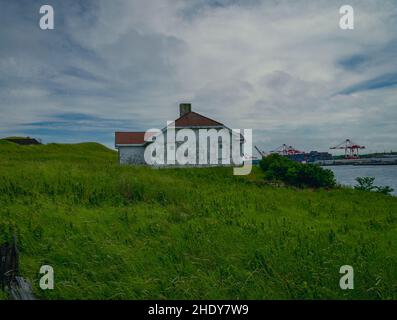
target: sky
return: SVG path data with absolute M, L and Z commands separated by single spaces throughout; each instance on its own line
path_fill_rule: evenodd
M 397 2 L 393 0 L 326 1 L 322 0 L 277 1 L 243 0 L 41 0 L 0 0 L 0 137 L 19 135 L 40 138 L 44 143 L 57 142 L 71 143 L 95 141 L 114 148 L 114 131 L 144 131 L 150 128 L 161 128 L 179 116 L 179 103 L 191 102 L 193 110 L 236 129 L 252 128 L 254 142 L 261 150 L 270 151 L 285 143 L 305 151 L 315 150 L 324 151 L 348 138 L 367 147 L 368 152 L 397 150 Z M 339 26 L 339 8 L 347 3 L 354 8 L 354 30 L 342 30 Z M 39 9 L 45 3 L 54 7 L 55 30 L 41 30 Z

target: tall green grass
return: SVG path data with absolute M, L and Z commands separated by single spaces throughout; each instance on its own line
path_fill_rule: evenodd
M 116 153 L 98 144 L 22 146 L 0 141 L 0 241 L 7 241 L 13 232 L 17 233 L 21 255 L 21 273 L 32 282 L 35 295 L 43 299 L 324 299 L 397 299 L 397 198 L 349 189 L 336 189 L 331 191 L 272 187 L 265 183 L 259 170 L 246 177 L 233 176 L 231 168 L 191 169 L 153 169 L 145 167 L 118 166 Z M 55 290 L 43 291 L 38 287 L 40 265 L 52 265 L 55 271 Z M 342 291 L 339 287 L 339 267 L 347 264 L 353 266 L 355 271 L 355 290 Z

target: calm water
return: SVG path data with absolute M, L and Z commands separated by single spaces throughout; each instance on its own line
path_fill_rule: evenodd
M 394 189 L 393 194 L 397 195 L 397 165 L 389 165 L 381 166 L 383 165 L 373 166 L 355 166 L 349 165 L 345 166 L 341 165 L 342 166 L 328 166 L 323 168 L 331 169 L 334 172 L 337 182 L 344 185 L 348 185 L 353 186 L 357 184 L 355 180 L 356 177 L 375 177 L 374 185 L 381 186 L 389 186 Z

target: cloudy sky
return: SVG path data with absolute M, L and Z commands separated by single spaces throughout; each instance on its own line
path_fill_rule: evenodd
M 194 110 L 234 128 L 254 128 L 254 142 L 264 150 L 271 150 L 284 143 L 308 151 L 317 149 L 324 151 L 347 138 L 367 146 L 370 151 L 397 150 L 397 2 L 393 0 L 372 1 L 264 0 L 66 0 L 50 1 L 0 0 L 0 136 L 21 135 L 41 138 L 45 142 L 68 142 L 97 141 L 113 147 L 114 131 L 137 130 L 164 126 L 167 120 L 177 119 L 179 102 L 192 102 Z M 51 4 L 55 11 L 55 29 L 44 31 L 39 28 L 39 7 L 44 4 Z M 339 8 L 346 3 L 354 7 L 355 30 L 339 29 Z

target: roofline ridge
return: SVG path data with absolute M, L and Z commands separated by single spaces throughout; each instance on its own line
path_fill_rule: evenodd
M 216 123 L 222 126 L 224 126 L 224 124 L 217 121 L 213 119 L 203 115 L 199 113 L 194 111 L 189 111 L 191 112 L 186 113 L 173 121 L 174 123 L 178 120 L 179 120 L 184 117 L 191 113 L 193 113 L 207 119 Z

